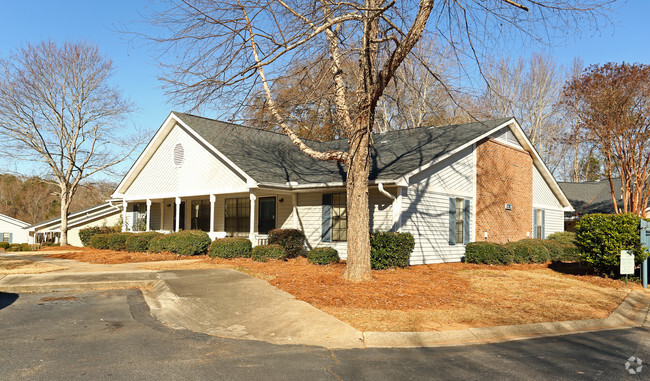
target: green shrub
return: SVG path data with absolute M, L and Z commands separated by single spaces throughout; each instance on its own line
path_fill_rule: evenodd
M 376 232 L 370 234 L 371 256 L 371 268 L 377 270 L 386 269 L 394 267 L 406 267 L 409 263 L 409 257 L 415 246 L 415 241 L 413 236 L 409 233 L 383 232 Z
M 559 232 L 553 233 L 547 236 L 547 240 L 550 240 L 558 243 L 564 246 L 575 245 L 575 243 L 576 233 L 572 232 L 564 231 L 563 232 Z
M 269 231 L 268 236 L 268 244 L 277 244 L 283 247 L 288 258 L 293 258 L 302 254 L 306 237 L 302 231 L 295 229 L 274 229 Z
M 168 242 L 170 241 L 169 236 L 170 238 L 171 234 L 162 234 L 164 235 L 154 237 L 150 240 L 147 249 L 148 252 L 157 253 L 164 252 L 162 251 L 167 251 Z
M 269 259 L 285 260 L 287 257 L 285 250 L 281 245 L 277 244 L 270 244 L 268 245 L 258 245 L 252 249 L 251 254 L 252 259 L 256 261 L 265 262 Z
M 154 238 L 163 235 L 162 233 L 154 232 L 147 232 L 141 233 L 131 234 L 126 240 L 125 245 L 125 249 L 130 252 L 146 252 L 149 246 L 150 241 Z
M 119 232 L 113 227 L 107 227 L 92 227 L 81 229 L 79 232 L 79 236 L 81 241 L 84 246 L 90 246 L 90 241 L 93 236 L 97 234 L 107 234 Z
M 5 250 L 10 246 L 9 242 L 0 242 L 0 249 L 5 249 Z
M 11 252 L 32 251 L 31 250 L 30 246 L 26 243 L 19 244 L 17 243 L 12 243 L 14 244 L 9 244 L 9 246 L 4 251 Z
M 216 239 L 211 245 L 208 252 L 209 256 L 213 258 L 217 257 L 222 258 L 249 257 L 251 256 L 252 245 L 250 240 L 248 238 L 240 237 L 231 237 L 227 238 Z
M 591 214 L 583 217 L 576 226 L 576 245 L 580 251 L 580 260 L 589 264 L 600 274 L 611 277 L 619 277 L 620 257 L 621 250 L 631 250 L 635 257 L 635 263 L 639 264 L 648 257 L 648 251 L 640 244 L 639 232 L 640 217 L 634 214 L 609 215 L 605 214 Z
M 551 261 L 551 254 L 541 239 L 525 239 L 515 242 L 508 242 L 505 247 L 512 251 L 514 256 L 513 261 L 520 264 L 535 263 L 545 263 Z
M 341 260 L 336 249 L 328 247 L 318 247 L 320 248 L 315 248 L 309 251 L 307 255 L 307 260 L 311 263 L 321 265 L 327 265 L 331 263 L 337 263 Z
M 211 243 L 211 240 L 207 233 L 199 230 L 187 230 L 174 233 L 168 235 L 166 242 L 165 250 L 174 253 L 185 256 L 201 255 L 206 254 Z
M 108 249 L 116 251 L 126 251 L 126 241 L 133 233 L 113 233 L 109 234 L 108 243 Z
M 481 241 L 475 242 L 468 243 L 465 247 L 465 261 L 469 263 L 499 265 L 507 265 L 512 263 L 514 259 L 513 252 L 504 245 L 496 243 Z
M 89 243 L 90 247 L 97 249 L 108 249 L 109 247 L 109 239 L 111 235 L 112 234 L 96 234 L 91 237 L 91 238 Z

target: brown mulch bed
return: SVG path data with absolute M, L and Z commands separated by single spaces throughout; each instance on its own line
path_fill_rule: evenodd
M 148 263 L 139 267 L 150 269 L 232 268 L 258 277 L 306 302 L 311 304 L 364 331 L 411 331 L 444 330 L 473 327 L 601 318 L 607 317 L 633 289 L 641 289 L 640 285 L 586 274 L 575 264 L 543 264 L 492 266 L 455 263 L 423 265 L 400 269 L 373 271 L 373 280 L 365 283 L 350 283 L 341 278 L 346 264 L 319 266 L 310 264 L 303 258 L 262 263 L 246 258 L 226 259 L 199 257 L 202 261 L 180 261 L 164 264 Z M 114 252 L 99 250 L 74 248 L 75 253 L 51 255 L 57 257 L 96 263 L 146 262 L 179 259 L 177 255 Z
M 62 247 L 54 247 L 42 249 L 39 251 L 60 251 L 69 250 L 71 252 L 52 254 L 47 257 L 63 259 L 70 259 L 82 262 L 101 264 L 110 264 L 131 263 L 148 262 L 167 261 L 189 259 L 196 259 L 196 258 L 180 256 L 176 254 L 166 252 L 160 253 L 136 253 L 119 251 L 105 250 L 100 250 L 83 247 L 66 246 Z

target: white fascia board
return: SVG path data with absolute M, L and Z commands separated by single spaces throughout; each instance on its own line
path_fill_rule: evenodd
M 186 128 L 193 137 L 208 147 L 219 157 L 238 172 L 242 176 L 247 180 L 247 184 L 252 183 L 256 183 L 254 179 L 246 173 L 226 156 L 218 150 L 210 143 L 204 139 L 198 134 L 190 127 L 186 124 L 177 116 L 172 112 L 171 114 L 179 124 Z
M 396 180 L 396 183 L 403 184 L 409 184 L 409 179 L 413 176 L 431 167 L 440 162 L 465 149 L 471 146 L 477 142 L 489 136 L 500 129 L 516 121 L 513 117 L 505 122 L 474 139 L 445 154 L 418 168 L 402 176 Z
M 97 208 L 95 208 L 75 213 L 68 215 L 68 222 L 69 228 L 88 222 L 88 221 L 103 217 L 120 211 L 120 208 L 116 206 L 108 204 L 102 204 L 101 206 L 104 210 Z M 45 223 L 29 227 L 29 231 L 43 230 L 46 226 L 57 226 L 57 229 L 47 231 L 58 231 L 60 228 L 61 218 L 56 218 L 58 219 Z
M 117 207 L 108 202 L 106 203 L 100 204 L 94 207 L 88 208 L 88 209 L 73 213 L 68 215 L 68 219 L 74 218 L 81 214 L 85 214 L 92 213 L 96 212 L 98 209 L 110 207 Z M 33 231 L 34 229 L 39 228 L 44 226 L 53 225 L 60 223 L 60 216 L 59 218 L 52 220 L 33 225 L 29 226 L 29 231 Z
M 565 211 L 574 211 L 568 199 L 559 186 L 557 182 L 546 165 L 542 160 L 540 156 L 530 141 L 517 121 L 513 118 L 513 123 L 510 128 L 513 133 L 517 138 L 520 143 L 533 157 L 533 162 L 536 167 L 551 190 L 562 205 Z
M 153 149 L 154 146 L 158 141 L 163 133 L 168 133 L 173 127 L 173 123 L 169 129 L 171 119 L 174 119 L 174 114 L 171 112 L 156 133 L 149 142 L 143 151 L 136 160 L 122 180 L 117 186 L 115 192 L 110 196 L 113 198 L 120 198 L 126 190 L 121 189 L 124 185 L 126 181 L 130 178 L 139 167 L 145 159 L 148 160 L 152 155 L 148 155 L 149 151 Z
M 291 184 L 269 183 L 259 183 L 256 185 L 260 188 L 277 189 L 296 190 L 311 189 L 326 188 L 324 189 L 333 188 L 338 188 L 347 186 L 345 182 L 329 182 L 327 183 L 320 183 L 298 184 Z M 370 180 L 367 185 L 376 185 L 381 183 L 386 185 L 391 184 L 396 184 L 395 180 Z
M 144 201 L 148 199 L 152 200 L 181 197 L 179 198 L 187 197 L 208 196 L 212 194 L 220 194 L 243 193 L 248 193 L 250 188 L 248 187 L 242 187 L 240 188 L 230 188 L 212 189 L 188 192 L 176 192 L 156 193 L 136 195 L 130 195 L 127 197 L 122 197 L 121 200 L 128 201 Z
M 1 214 L 0 215 L 0 220 L 4 220 L 6 222 L 16 226 L 24 229 L 25 228 L 30 226 L 30 224 L 26 222 L 17 219 Z

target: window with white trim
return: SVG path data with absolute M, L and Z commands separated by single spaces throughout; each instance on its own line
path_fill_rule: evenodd
M 2 232 L 4 233 L 0 233 L 0 242 L 9 242 L 10 240 L 10 233 L 6 232 Z
M 244 198 L 233 198 L 225 199 L 225 228 L 226 232 L 232 235 L 234 233 L 245 233 L 250 231 L 250 200 L 249 196 Z
M 456 209 L 455 238 L 456 244 L 464 244 L 464 222 L 465 224 L 464 217 L 465 213 L 464 212 L 464 198 L 456 198 Z
M 333 193 L 332 196 L 332 241 L 347 241 L 347 202 L 346 193 Z

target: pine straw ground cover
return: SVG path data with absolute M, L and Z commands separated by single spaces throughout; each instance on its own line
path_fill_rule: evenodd
M 605 318 L 616 308 L 632 289 L 641 289 L 640 285 L 589 275 L 575 275 L 563 273 L 572 268 L 549 264 L 493 266 L 454 263 L 414 266 L 404 269 L 373 271 L 373 281 L 359 284 L 346 282 L 342 278 L 345 264 L 322 266 L 310 264 L 303 258 L 262 263 L 243 258 L 227 259 L 202 257 L 200 262 L 179 261 L 175 263 L 147 263 L 139 267 L 155 270 L 218 268 L 233 268 L 265 280 L 271 284 L 363 331 L 425 331 L 446 330 L 488 326 L 600 318 Z M 117 256 L 91 252 L 73 259 L 89 261 L 94 254 L 114 263 L 120 263 Z M 137 259 L 139 254 L 127 253 Z M 93 252 L 107 252 L 102 249 Z
M 66 251 L 62 253 L 54 253 L 47 256 L 49 257 L 63 259 L 70 259 L 82 262 L 101 264 L 110 264 L 129 263 L 148 262 L 165 261 L 187 259 L 197 259 L 192 257 L 185 257 L 175 254 L 166 252 L 162 253 L 137 253 L 120 251 L 104 250 L 100 250 L 84 247 L 65 246 L 63 247 L 49 247 L 38 250 L 41 251 Z

